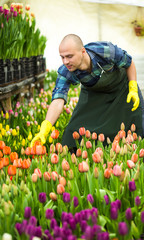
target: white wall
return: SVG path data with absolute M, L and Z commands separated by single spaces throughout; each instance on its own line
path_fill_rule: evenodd
M 83 2 L 80 0 L 29 0 L 29 4 L 31 5 L 31 10 L 35 13 L 37 25 L 40 29 L 42 34 L 47 37 L 47 46 L 45 52 L 47 63 L 47 68 L 51 70 L 52 69 L 57 69 L 61 64 L 61 60 L 59 56 L 58 50 L 59 44 L 62 39 L 66 34 L 70 33 L 74 33 L 79 35 L 83 39 L 84 44 L 92 41 L 103 40 L 110 41 L 115 44 L 128 51 L 132 55 L 144 55 L 144 37 L 136 37 L 131 22 L 139 16 L 144 16 L 144 8 L 142 8 L 143 13 L 137 10 L 139 8 L 135 6 L 122 5 L 118 4 L 113 5 L 111 4 L 102 4 Z

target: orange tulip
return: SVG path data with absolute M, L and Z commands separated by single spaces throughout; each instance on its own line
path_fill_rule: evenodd
M 4 157 L 3 156 L 3 154 L 1 150 L 0 151 L 0 158 Z
M 4 161 L 0 160 L 0 169 L 2 169 L 4 165 L 3 166 L 3 162 Z
M 137 138 L 137 133 L 133 132 L 132 136 L 133 136 L 134 141 L 136 141 L 138 137 Z
M 24 169 L 28 169 L 30 167 L 31 163 L 28 159 L 24 159 L 21 164 L 22 164 L 22 167 L 20 168 Z
M 57 164 L 59 162 L 59 158 L 57 154 L 55 153 L 54 152 L 51 156 L 51 163 L 53 164 Z
M 59 131 L 56 129 L 52 131 L 51 136 L 53 139 L 57 139 L 59 136 Z
M 61 195 L 65 192 L 65 189 L 63 185 L 62 184 L 58 184 L 57 187 L 57 193 Z
M 13 163 L 15 159 L 18 159 L 18 156 L 17 152 L 11 152 L 10 155 L 10 159 L 12 163 Z
M 8 168 L 8 175 L 12 176 L 16 175 L 16 167 L 12 165 L 9 165 Z
M 102 142 L 104 142 L 105 138 L 104 133 L 103 135 L 102 133 L 98 135 L 98 140 Z
M 42 153 L 43 155 L 46 154 L 46 147 L 44 146 L 42 146 Z
M 9 158 L 8 157 L 4 157 L 2 158 L 3 164 L 4 166 L 8 166 L 9 164 Z
M 99 153 L 98 152 L 94 152 L 92 155 L 92 158 L 95 163 L 100 163 L 101 161 L 101 157 Z
M 89 141 L 86 142 L 86 147 L 87 149 L 92 148 L 92 143 Z
M 138 154 L 134 153 L 133 154 L 131 158 L 131 159 L 135 164 L 138 160 Z
M 79 133 L 76 131 L 74 132 L 73 133 L 73 139 L 77 140 L 76 139 L 78 140 L 80 137 Z
M 42 155 L 43 152 L 42 145 L 36 145 L 36 152 L 35 150 L 36 155 Z
M 42 176 L 41 170 L 39 168 L 35 168 L 37 169 L 34 169 L 34 174 L 35 172 L 40 179 Z
M 118 133 L 118 134 L 121 140 L 123 137 L 126 137 L 126 132 L 124 130 L 120 130 Z
M 97 138 L 97 133 L 93 132 L 92 135 L 92 140 L 96 140 Z
M 140 158 L 141 157 L 144 157 L 144 149 L 141 149 L 139 153 Z
M 34 145 L 31 149 L 31 153 L 29 154 L 27 155 L 31 155 L 30 154 L 32 155 L 35 155 L 36 153 L 36 149 Z
M 108 179 L 109 177 L 110 179 L 111 175 L 112 172 L 110 168 L 106 168 L 108 169 L 105 169 L 104 173 L 104 177 Z
M 1 140 L 0 143 L 0 150 L 4 150 L 2 149 L 6 146 L 4 141 Z
M 135 124 L 132 124 L 131 127 L 131 131 L 134 132 L 136 131 L 136 127 Z
M 7 146 L 4 146 L 3 149 L 3 154 L 5 155 L 9 155 L 11 152 L 11 148 Z
M 86 138 L 90 138 L 91 136 L 91 132 L 88 130 L 86 130 L 85 134 Z
M 77 157 L 80 157 L 82 153 L 81 150 L 82 149 L 77 149 L 76 154 Z
M 82 153 L 82 157 L 83 159 L 87 159 L 88 155 L 87 151 L 85 149 Z
M 26 156 L 27 155 L 31 155 L 31 148 L 29 147 L 27 147 L 25 151 Z
M 35 182 L 33 183 L 37 182 L 38 176 L 36 173 L 33 173 L 31 177 L 32 178 L 32 182 Z
M 55 180 L 59 178 L 59 177 L 58 173 L 56 171 L 52 171 L 51 176 L 54 182 L 55 181 L 57 181 Z

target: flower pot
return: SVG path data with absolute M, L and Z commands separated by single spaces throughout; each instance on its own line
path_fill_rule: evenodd
M 143 28 L 139 26 L 140 27 L 136 26 L 134 28 L 136 36 L 141 36 L 142 34 L 142 32 Z

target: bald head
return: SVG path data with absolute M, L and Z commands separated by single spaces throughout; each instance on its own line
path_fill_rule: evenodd
M 65 36 L 62 40 L 60 44 L 60 48 L 62 46 L 66 46 L 67 44 L 75 47 L 79 50 L 83 48 L 83 43 L 80 37 L 74 34 L 69 34 Z

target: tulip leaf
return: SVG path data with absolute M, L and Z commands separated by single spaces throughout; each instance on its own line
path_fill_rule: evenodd
M 102 188 L 105 190 L 109 197 L 111 202 L 113 202 L 115 199 L 115 192 L 113 191 L 111 191 L 105 188 Z
M 44 205 L 44 210 L 48 209 L 52 209 L 53 207 L 53 201 L 51 199 L 50 202 L 49 200 L 45 206 Z
M 138 229 L 133 221 L 131 223 L 131 232 L 133 236 L 137 239 L 140 237 L 140 234 Z
M 99 221 L 99 225 L 102 227 L 104 227 L 107 222 L 106 217 L 102 215 L 101 215 L 98 217 Z M 109 220 L 108 217 L 107 219 Z

